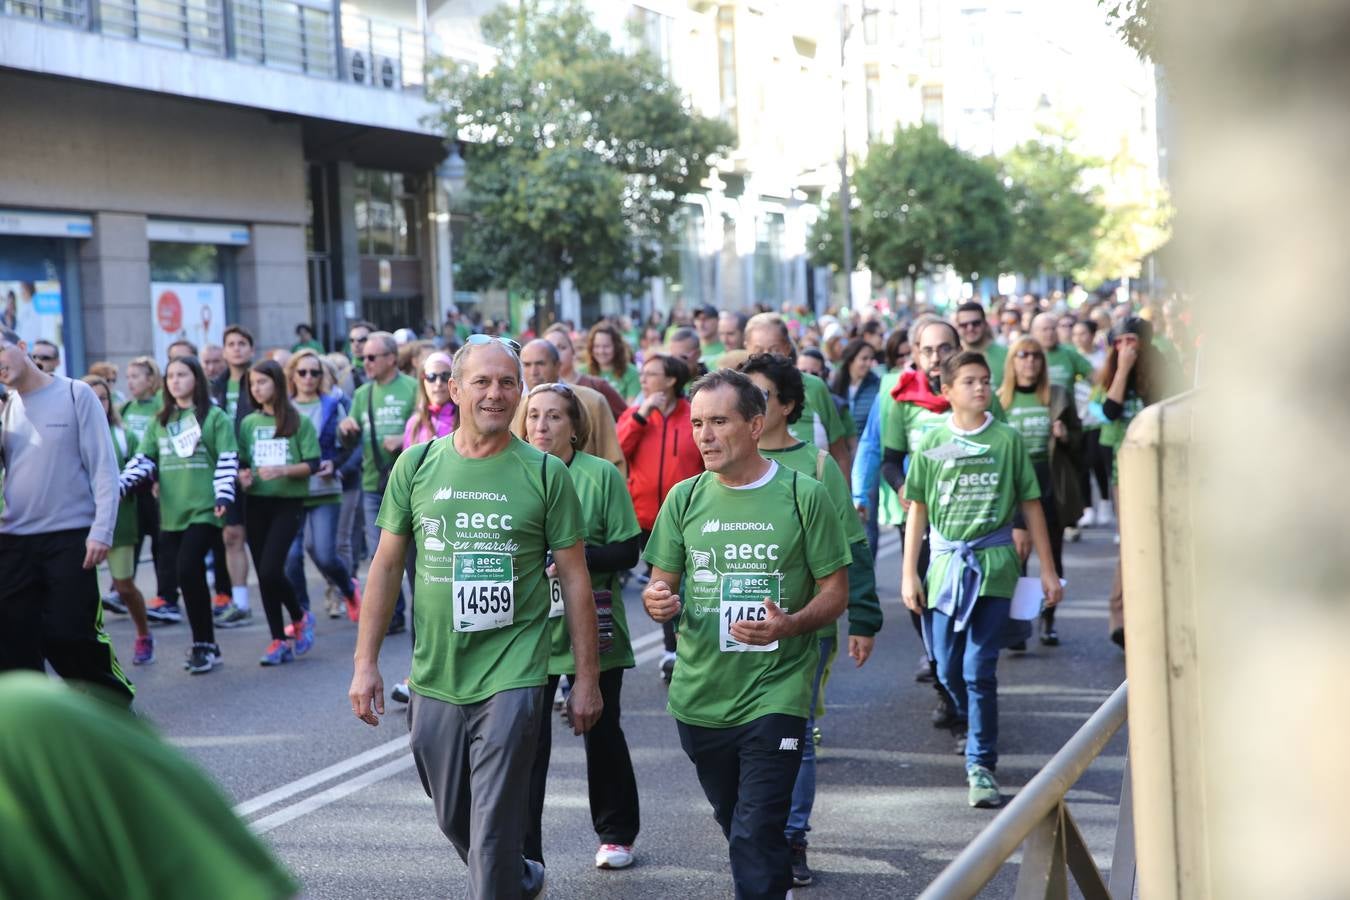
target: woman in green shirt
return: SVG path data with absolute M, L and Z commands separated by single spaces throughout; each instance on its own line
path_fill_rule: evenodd
M 1075 523 L 1081 512 L 1081 497 L 1078 492 L 1076 456 L 1081 448 L 1082 428 L 1074 400 L 1064 388 L 1050 383 L 1044 349 L 1034 338 L 1021 338 L 1010 348 L 998 399 L 1006 412 L 1007 422 L 1022 435 L 1036 475 L 1057 576 L 1063 579 L 1063 540 L 1065 523 Z M 1054 608 L 1042 612 L 1040 624 L 1040 642 L 1048 647 L 1060 644 L 1054 622 Z M 1023 561 L 1023 575 L 1031 547 L 1031 538 L 1019 517 L 1015 522 L 1014 538 Z
M 640 392 L 637 368 L 632 361 L 630 348 L 615 327 L 602 321 L 591 328 L 586 341 L 586 355 L 588 362 L 588 371 L 591 375 L 601 377 L 630 405 Z
M 159 367 L 151 356 L 141 356 L 132 359 L 125 368 L 127 388 L 132 398 L 118 409 L 121 421 L 137 447 L 142 444 L 146 429 L 162 408 L 163 379 Z M 147 602 L 147 609 L 152 610 L 177 610 L 178 592 L 173 560 L 165 559 L 161 565 L 159 542 L 160 530 L 158 499 L 149 492 L 137 497 L 137 537 L 133 552 L 133 569 L 137 566 L 143 541 L 149 537 L 151 554 L 156 576 L 156 594 Z M 181 621 L 181 616 L 169 621 Z M 150 619 L 156 620 L 154 613 Z
M 136 551 L 139 543 L 137 532 L 138 503 L 136 498 L 126 498 L 120 501 L 114 527 L 113 544 L 108 554 L 107 561 L 115 592 L 132 620 L 136 630 L 133 661 L 136 666 L 154 662 L 154 643 L 149 631 L 144 598 L 134 581 Z M 124 428 L 114 405 L 111 386 L 104 378 L 94 375 L 86 375 L 81 380 L 90 385 L 103 406 L 111 432 L 117 464 L 120 470 L 136 451 L 136 439 Z
M 618 575 L 637 564 L 639 526 L 624 478 L 611 462 L 576 450 L 585 444 L 588 434 L 587 415 L 571 389 L 563 383 L 539 384 L 527 396 L 525 419 L 529 442 L 537 449 L 557 456 L 568 466 L 586 523 L 585 552 L 595 594 L 600 635 L 600 688 L 604 705 L 600 720 L 584 735 L 592 824 L 601 842 L 594 861 L 599 868 L 625 868 L 633 862 L 632 848 L 639 829 L 638 793 L 628 746 L 620 724 L 620 698 L 623 670 L 635 666 Z M 531 777 L 531 825 L 524 851 L 527 858 L 542 862 L 541 822 L 551 746 L 550 707 L 543 703 L 536 760 Z M 554 696 L 562 675 L 575 672 L 560 588 L 549 567 L 551 609 L 548 697 Z
M 239 432 L 241 462 L 240 483 L 249 496 L 245 509 L 245 534 L 259 579 L 262 601 L 272 639 L 259 662 L 266 667 L 284 664 L 307 652 L 314 642 L 314 617 L 300 605 L 285 569 L 290 549 L 303 522 L 309 489 L 308 480 L 318 469 L 320 454 L 316 429 L 308 417 L 302 416 L 288 398 L 285 375 L 277 361 L 265 360 L 254 364 L 247 383 L 256 409 L 241 421 Z M 294 643 L 286 636 L 282 614 L 283 605 L 294 624 Z
M 162 409 L 150 423 L 134 457 L 124 467 L 120 479 L 122 496 L 158 481 L 161 524 L 160 548 L 165 560 L 174 560 L 193 638 L 185 668 L 194 675 L 208 672 L 220 664 L 221 650 L 215 642 L 210 592 L 207 588 L 205 558 L 219 540 L 224 516 L 234 501 L 238 462 L 235 429 L 224 412 L 211 403 L 208 380 L 197 358 L 185 355 L 168 363 Z

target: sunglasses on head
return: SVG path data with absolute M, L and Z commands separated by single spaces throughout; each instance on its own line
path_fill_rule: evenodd
M 434 373 L 424 373 L 424 380 L 428 383 L 434 383 L 438 381 L 448 384 L 452 377 L 452 373 L 448 371 Z
M 552 383 L 541 383 L 530 390 L 530 396 L 546 391 L 556 393 L 562 396 L 570 398 L 574 396 L 574 393 L 568 385 L 558 382 Z
M 509 338 L 493 336 L 479 333 L 469 335 L 464 342 L 470 345 L 479 345 L 492 343 L 494 342 L 499 343 L 510 349 L 514 353 L 519 354 L 521 347 L 519 343 Z

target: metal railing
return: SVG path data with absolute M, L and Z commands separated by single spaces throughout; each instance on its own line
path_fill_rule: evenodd
M 309 0 L 232 0 L 234 51 L 235 59 L 332 79 L 338 75 L 338 69 L 331 4 Z
M 1069 876 L 1087 900 L 1130 900 L 1134 892 L 1135 852 L 1129 761 L 1125 765 L 1109 885 L 1103 879 L 1066 804 L 1064 797 L 1124 724 L 1127 717 L 1127 683 L 1122 683 L 1105 703 L 1018 794 L 987 828 L 981 832 L 920 896 L 920 900 L 965 900 L 976 897 L 1021 845 L 1024 849 L 1015 892 L 1015 900 L 1058 900 L 1069 897 Z
M 0 0 L 0 14 L 19 17 L 36 19 L 50 24 L 83 29 L 88 28 L 88 7 L 85 0 Z
M 106 35 L 132 39 L 153 45 L 216 56 L 225 56 L 226 34 L 223 0 L 98 0 L 100 31 Z
M 346 80 L 384 89 L 422 89 L 425 83 L 426 41 L 424 33 L 417 29 L 404 27 L 392 22 L 369 18 L 344 5 L 341 16 L 341 27 L 343 50 L 343 73 Z

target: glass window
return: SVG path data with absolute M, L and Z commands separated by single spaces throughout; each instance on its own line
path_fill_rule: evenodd
M 880 74 L 876 66 L 870 64 L 865 70 L 866 107 L 867 129 L 869 142 L 879 140 L 882 135 L 882 123 Z
M 224 279 L 224 265 L 222 248 L 216 245 L 152 241 L 150 245 L 150 281 L 159 282 L 206 283 L 221 283 Z
M 941 129 L 943 125 L 944 108 L 943 91 L 942 86 L 924 86 L 922 90 L 922 101 L 923 107 L 922 116 L 923 122 Z
M 16 332 L 30 346 L 39 339 L 53 343 L 60 349 L 60 360 L 57 371 L 68 375 L 75 367 L 68 367 L 70 353 L 65 318 L 72 287 L 64 283 L 66 242 L 54 238 L 0 236 L 0 324 Z
M 785 218 L 782 213 L 768 213 L 759 218 L 756 248 L 754 256 L 754 281 L 755 297 L 757 301 L 777 304 L 784 298 L 785 284 L 784 244 Z
M 722 117 L 735 126 L 736 122 L 737 96 L 736 53 L 734 27 L 734 8 L 730 6 L 722 6 L 718 13 L 719 82 L 721 111 Z

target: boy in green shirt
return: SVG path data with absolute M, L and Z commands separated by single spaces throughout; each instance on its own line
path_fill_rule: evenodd
M 988 412 L 992 395 L 989 364 L 979 352 L 961 351 L 942 366 L 942 392 L 953 410 L 949 420 L 930 431 L 917 448 L 905 482 L 905 498 L 910 501 L 902 579 L 902 600 L 911 611 L 924 615 L 924 627 L 940 680 L 962 718 L 968 718 L 966 758 L 970 806 L 988 808 L 1000 806 L 1003 800 L 993 774 L 997 761 L 997 663 L 1021 566 L 1012 538 L 1012 519 L 1019 505 L 1037 551 L 1046 606 L 1053 607 L 1062 598 L 1034 471 L 1020 434 Z M 917 573 L 922 533 L 930 527 L 931 558 L 926 591 Z
M 663 502 L 644 555 L 654 569 L 642 597 L 648 613 L 660 623 L 679 617 L 679 661 L 670 684 L 668 708 L 718 822 L 728 839 L 732 873 L 738 897 L 783 897 L 792 886 L 790 851 L 784 834 L 801 757 L 812 679 L 819 657 L 817 632 L 837 619 L 847 605 L 849 553 L 836 508 L 820 484 L 760 455 L 757 444 L 764 428 L 765 396 L 745 375 L 724 368 L 701 379 L 692 387 L 691 426 L 707 472 L 677 484 Z

